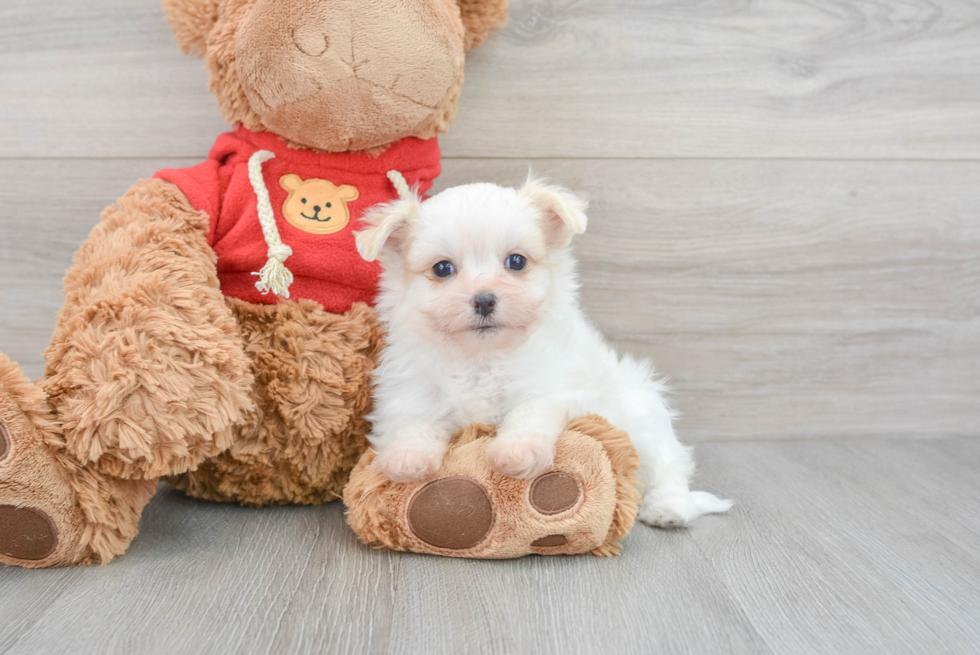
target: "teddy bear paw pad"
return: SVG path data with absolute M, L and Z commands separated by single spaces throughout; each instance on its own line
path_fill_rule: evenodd
M 31 561 L 43 560 L 55 552 L 58 544 L 58 532 L 54 521 L 43 511 L 30 507 L 17 507 L 10 505 L 0 505 L 0 555 L 22 560 Z
M 410 500 L 407 514 L 409 528 L 415 536 L 431 546 L 453 550 L 463 550 L 477 546 L 488 536 L 494 521 L 494 509 L 486 489 L 474 479 L 464 476 L 452 476 L 433 481 L 422 487 Z
M 554 547 L 563 546 L 568 544 L 568 538 L 562 534 L 553 534 L 534 540 L 531 544 L 532 547 Z
M 529 490 L 529 498 L 531 506 L 538 512 L 545 515 L 553 515 L 569 510 L 576 505 L 581 496 L 581 487 L 575 476 L 567 473 L 554 471 L 544 474 L 536 478 L 532 483 Z
M 11 444 L 9 436 L 5 427 L 2 421 L 0 421 L 0 464 L 9 456 L 11 449 Z

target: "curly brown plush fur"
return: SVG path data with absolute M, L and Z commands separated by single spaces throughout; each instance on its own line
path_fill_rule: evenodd
M 370 378 L 383 336 L 372 309 L 359 303 L 343 316 L 329 313 L 312 301 L 285 301 L 273 306 L 260 306 L 229 298 L 227 302 L 236 316 L 255 377 L 252 395 L 256 409 L 241 428 L 231 449 L 205 462 L 200 468 L 167 481 L 194 496 L 217 501 L 235 501 L 254 506 L 288 503 L 317 504 L 339 498 L 351 470 L 365 448 L 368 427 L 364 417 L 371 409 Z
M 465 48 L 469 50 L 483 44 L 493 30 L 503 27 L 507 21 L 509 0 L 459 0 L 459 7 L 462 21 L 466 29 Z
M 637 477 L 639 466 L 639 457 L 631 443 L 628 434 L 611 426 L 606 420 L 595 415 L 586 415 L 572 420 L 566 427 L 566 431 L 585 434 L 595 439 L 601 444 L 610 464 L 616 483 L 616 506 L 608 532 L 602 544 L 590 552 L 600 556 L 618 555 L 620 551 L 620 542 L 632 528 L 641 503 L 640 484 Z
M 83 465 L 93 464 L 101 473 L 118 478 L 149 479 L 190 469 L 232 445 L 232 427 L 250 407 L 251 371 L 235 321 L 218 286 L 214 254 L 207 243 L 208 216 L 194 210 L 176 186 L 160 180 L 142 180 L 109 209 L 76 254 L 64 282 L 66 299 L 46 355 L 46 372 L 41 384 L 62 425 L 65 451 Z

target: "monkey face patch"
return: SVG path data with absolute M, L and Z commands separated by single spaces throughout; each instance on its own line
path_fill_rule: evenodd
M 294 174 L 288 174 L 281 177 L 279 181 L 281 187 L 289 193 L 282 207 L 283 217 L 292 225 L 306 232 L 321 235 L 336 233 L 348 225 L 350 221 L 350 213 L 347 203 L 357 199 L 360 193 L 354 186 L 346 185 L 338 186 L 327 180 L 317 178 L 303 179 Z

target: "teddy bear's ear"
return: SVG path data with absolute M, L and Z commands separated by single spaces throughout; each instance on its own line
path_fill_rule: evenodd
M 279 183 L 282 189 L 291 193 L 300 187 L 303 181 L 297 174 L 287 174 L 280 177 Z
M 383 251 L 396 250 L 403 242 L 404 230 L 418 215 L 421 209 L 421 200 L 413 193 L 396 201 L 374 206 L 360 219 L 367 227 L 355 234 L 357 249 L 363 259 L 368 262 L 378 260 Z
M 568 190 L 560 187 L 547 185 L 541 181 L 529 177 L 519 194 L 525 198 L 539 211 L 549 247 L 553 249 L 563 248 L 569 244 L 573 236 L 585 232 L 587 224 L 587 217 L 585 213 L 587 203 Z
M 492 30 L 503 27 L 507 20 L 509 0 L 457 0 L 462 20 L 466 31 L 465 40 L 465 49 L 469 50 L 482 44 Z
M 219 12 L 218 0 L 162 0 L 162 7 L 178 45 L 185 54 L 192 54 L 198 56 L 204 56 L 206 49 L 208 36 L 217 21 Z
M 357 199 L 359 196 L 359 191 L 354 186 L 348 185 L 341 185 L 338 189 L 339 197 L 346 202 L 350 202 Z

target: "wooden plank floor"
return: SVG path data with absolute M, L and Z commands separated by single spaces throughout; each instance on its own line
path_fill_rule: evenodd
M 256 653 L 684 653 L 972 653 L 980 649 L 980 491 L 975 479 L 980 462 L 980 439 L 937 440 L 889 440 L 713 443 L 700 445 L 701 479 L 710 487 L 740 500 L 728 517 L 707 517 L 688 530 L 658 531 L 640 525 L 629 535 L 621 558 L 527 558 L 513 561 L 481 562 L 374 551 L 358 543 L 344 523 L 341 506 L 254 510 L 191 500 L 174 491 L 164 491 L 147 507 L 140 535 L 127 555 L 107 567 L 45 571 L 0 569 L 0 653 L 160 653 L 203 652 Z
M 578 243 L 586 310 L 621 348 L 651 357 L 672 380 L 683 439 L 698 443 L 699 486 L 738 500 L 729 516 L 705 518 L 687 530 L 666 532 L 636 527 L 621 558 L 531 558 L 502 562 L 477 562 L 371 551 L 356 542 L 338 506 L 257 510 L 197 502 L 165 489 L 151 502 L 129 554 L 106 568 L 33 571 L 0 567 L 0 653 L 562 653 L 980 653 L 980 209 L 980 5 L 974 0 L 790 0 L 691 2 L 640 0 L 512 0 L 511 25 L 469 56 L 459 116 L 442 142 L 445 171 L 436 188 L 477 180 L 516 183 L 530 167 L 590 198 L 590 232 Z M 155 0 L 2 0 L 0 15 L 0 348 L 37 378 L 61 299 L 61 277 L 101 210 L 135 181 L 164 167 L 197 163 L 225 126 L 207 89 L 203 64 L 179 54 Z

